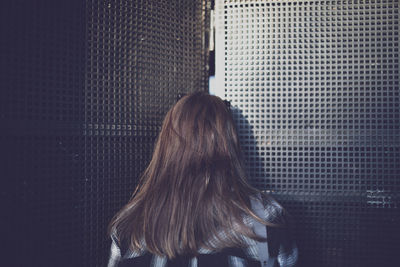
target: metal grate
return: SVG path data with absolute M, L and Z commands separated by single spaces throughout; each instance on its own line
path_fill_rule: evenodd
M 7 246 L 6 254 L 13 255 L 1 263 L 11 266 L 104 266 L 109 252 L 109 241 L 106 228 L 112 216 L 126 203 L 134 189 L 136 180 L 145 167 L 152 151 L 152 146 L 165 113 L 175 102 L 178 93 L 207 89 L 207 59 L 205 34 L 208 23 L 209 1 L 106 1 L 69 1 L 64 3 L 42 0 L 31 3 L 16 0 L 3 5 L 1 12 L 1 36 L 1 59 L 0 122 L 2 126 L 0 141 L 4 158 L 1 170 L 5 178 L 1 182 L 1 202 L 7 216 L 2 222 L 1 233 Z
M 271 191 L 295 217 L 297 224 L 297 235 L 303 266 L 364 266 L 377 265 L 394 266 L 397 246 L 400 240 L 396 230 L 400 217 L 398 212 L 400 197 L 400 111 L 399 84 L 399 2 L 394 0 L 348 1 L 216 1 L 216 77 L 220 96 L 229 100 L 236 109 L 235 114 L 243 146 L 248 162 L 248 171 L 254 185 L 258 188 Z
M 3 239 L 4 266 L 38 266 L 49 265 L 74 266 L 75 260 L 81 259 L 83 232 L 82 190 L 83 150 L 84 138 L 80 134 L 80 124 L 83 120 L 83 96 L 85 52 L 84 45 L 85 32 L 83 27 L 85 19 L 83 5 L 76 1 L 65 3 L 54 3 L 50 1 L 37 1 L 33 3 L 18 1 L 3 3 L 0 13 L 1 20 L 0 73 L 0 123 L 1 127 L 0 140 L 2 160 L 0 164 L 1 178 L 0 193 L 2 210 L 1 235 Z
M 111 218 L 128 200 L 134 189 L 136 180 L 147 165 L 151 155 L 153 145 L 164 115 L 175 102 L 178 93 L 204 89 L 207 85 L 206 61 L 207 63 L 204 35 L 206 24 L 206 1 L 87 1 L 86 7 L 88 15 L 88 41 L 85 90 L 85 121 L 84 125 L 85 145 L 85 201 L 87 205 L 85 223 L 85 254 L 90 261 L 96 261 L 96 265 L 102 265 L 108 255 L 109 245 L 105 229 Z

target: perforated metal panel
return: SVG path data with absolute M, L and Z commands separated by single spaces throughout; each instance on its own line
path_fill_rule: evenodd
M 216 53 L 216 77 L 220 96 L 232 101 L 252 183 L 258 188 L 270 191 L 293 215 L 297 224 L 296 232 L 302 266 L 397 266 L 395 259 L 400 240 L 397 229 L 399 224 L 400 152 L 399 46 L 399 2 L 394 0 L 346 1 L 265 1 L 216 1 L 217 24 Z
M 85 122 L 84 126 L 85 144 L 85 203 L 89 203 L 85 219 L 86 239 L 85 250 L 91 260 L 95 259 L 98 264 L 108 256 L 109 242 L 104 230 L 111 218 L 127 201 L 133 192 L 136 180 L 147 165 L 151 155 L 153 144 L 163 118 L 170 107 L 175 103 L 178 94 L 196 90 L 205 90 L 207 84 L 206 61 L 206 50 L 204 37 L 206 24 L 206 1 L 87 1 L 87 11 L 89 15 L 88 28 L 88 41 L 85 94 Z
M 0 228 L 6 255 L 0 263 L 5 266 L 104 266 L 109 254 L 110 241 L 105 229 L 112 217 L 127 202 L 135 187 L 136 181 L 148 162 L 154 141 L 165 113 L 175 102 L 178 94 L 207 88 L 206 28 L 208 24 L 209 1 L 63 1 L 42 0 L 31 2 L 15 0 L 1 6 L 1 69 L 0 142 L 2 159 L 1 170 L 1 198 L 3 217 Z
M 2 266 L 46 266 L 58 263 L 62 266 L 73 266 L 75 260 L 80 260 L 83 249 L 83 209 L 81 181 L 83 169 L 83 150 L 84 138 L 80 134 L 80 124 L 83 120 L 83 102 L 85 51 L 84 43 L 85 31 L 84 6 L 76 1 L 65 3 L 55 3 L 51 1 L 17 1 L 2 2 L 0 14 L 1 19 L 0 62 L 0 153 L 1 157 L 0 170 L 0 198 L 2 214 L 0 225 L 2 240 Z

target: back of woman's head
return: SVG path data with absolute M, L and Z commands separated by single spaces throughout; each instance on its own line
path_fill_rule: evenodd
M 190 95 L 185 96 L 177 102 L 175 106 L 168 112 L 164 120 L 162 127 L 149 168 L 157 172 L 169 172 L 168 176 L 159 175 L 151 176 L 156 180 L 163 179 L 171 186 L 180 184 L 180 188 L 173 189 L 187 189 L 184 191 L 178 191 L 179 195 L 188 191 L 194 191 L 193 184 L 199 183 L 197 189 L 205 189 L 209 183 L 210 175 L 214 178 L 212 182 L 228 182 L 221 179 L 230 179 L 237 178 L 227 174 L 241 165 L 239 144 L 233 120 L 228 107 L 220 98 L 201 92 L 197 92 Z M 239 169 L 240 176 L 244 176 L 241 169 Z
M 195 255 L 200 248 L 206 248 L 218 250 L 227 247 L 240 246 L 243 242 L 242 236 L 255 237 L 254 233 L 243 222 L 243 214 L 251 214 L 249 196 L 256 192 L 246 181 L 238 140 L 230 110 L 221 99 L 203 92 L 196 92 L 181 98 L 166 115 L 155 146 L 151 162 L 141 177 L 141 181 L 131 200 L 116 216 L 110 226 L 116 231 L 119 238 L 128 242 L 133 250 L 146 249 L 153 253 L 173 258 L 179 255 Z

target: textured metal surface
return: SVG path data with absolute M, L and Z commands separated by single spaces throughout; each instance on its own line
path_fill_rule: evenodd
M 80 124 L 84 120 L 83 111 L 84 70 L 85 58 L 85 21 L 84 6 L 77 1 L 66 3 L 55 3 L 51 1 L 37 1 L 36 2 L 16 1 L 4 1 L 0 13 L 1 20 L 0 63 L 0 153 L 1 157 L 0 170 L 0 199 L 2 210 L 1 230 L 2 242 L 2 266 L 74 266 L 74 261 L 82 259 L 83 243 L 83 223 L 81 219 L 84 215 L 82 198 L 83 156 L 84 137 L 81 135 Z
M 110 241 L 105 231 L 112 216 L 126 203 L 134 189 L 136 180 L 147 164 L 162 119 L 168 109 L 175 103 L 177 94 L 206 89 L 207 83 L 206 28 L 208 24 L 208 1 L 69 1 L 64 3 L 42 0 L 31 3 L 16 0 L 3 4 L 1 11 L 1 60 L 0 122 L 2 127 L 0 138 L 2 160 L 1 169 L 1 201 L 5 216 L 2 222 L 1 232 L 9 257 L 2 261 L 3 266 L 104 266 L 109 252 Z
M 205 1 L 88 1 L 86 6 L 88 17 L 88 43 L 86 73 L 85 96 L 85 122 L 84 126 L 85 144 L 85 201 L 87 205 L 85 223 L 86 235 L 85 253 L 91 261 L 96 259 L 98 266 L 108 255 L 108 238 L 104 230 L 114 213 L 122 207 L 133 192 L 136 180 L 147 164 L 151 154 L 154 141 L 164 116 L 168 110 L 176 101 L 177 94 L 206 88 L 206 52 L 204 36 L 206 19 Z
M 235 114 L 252 182 L 258 188 L 271 191 L 293 215 L 297 223 L 297 233 L 302 265 L 309 266 L 395 266 L 395 257 L 400 239 L 396 229 L 399 223 L 400 179 L 400 110 L 399 87 L 399 2 L 394 0 L 344 1 L 265 1 L 216 1 L 216 77 L 220 96 L 229 100 L 235 108 Z

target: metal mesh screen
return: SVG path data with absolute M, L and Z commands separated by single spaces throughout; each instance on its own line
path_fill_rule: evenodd
M 6 258 L 1 261 L 4 266 L 104 266 L 109 252 L 109 240 L 105 229 L 113 214 L 125 204 L 133 191 L 137 179 L 149 159 L 154 141 L 164 115 L 176 100 L 177 94 L 207 88 L 206 28 L 208 23 L 208 1 L 63 1 L 65 2 L 40 0 L 33 3 L 17 0 L 4 3 L 1 12 L 1 92 L 0 119 L 1 125 L 0 144 L 2 149 L 1 180 L 1 204 L 5 215 L 2 221 L 1 234 L 4 239 Z
M 216 77 L 221 96 L 229 100 L 236 109 L 235 114 L 252 183 L 258 188 L 270 191 L 294 216 L 297 227 L 296 232 L 300 253 L 300 259 L 303 266 L 395 266 L 395 258 L 400 239 L 397 229 L 399 224 L 400 152 L 399 46 L 399 4 L 397 0 L 343 1 L 265 1 L 216 1 Z
M 154 141 L 164 116 L 168 110 L 176 101 L 178 93 L 184 93 L 195 90 L 205 90 L 207 84 L 205 34 L 207 8 L 206 1 L 87 1 L 88 23 L 88 42 L 85 93 L 85 178 L 85 202 L 88 206 L 86 212 L 85 225 L 86 241 L 85 248 L 90 259 L 96 259 L 99 263 L 108 256 L 108 240 L 104 230 L 112 215 L 125 204 L 133 192 L 136 180 L 147 164 L 151 154 Z
M 1 127 L 0 138 L 1 155 L 0 172 L 2 218 L 1 222 L 2 250 L 2 266 L 58 266 L 75 266 L 75 260 L 81 259 L 82 252 L 84 204 L 82 200 L 83 152 L 84 137 L 80 133 L 81 124 L 84 120 L 83 111 L 84 68 L 85 60 L 85 21 L 84 6 L 76 1 L 65 3 L 55 3 L 51 1 L 40 1 L 30 2 L 17 0 L 3 3 L 0 12 L 1 21 L 0 62 L 0 122 Z

